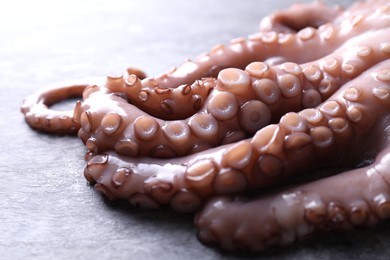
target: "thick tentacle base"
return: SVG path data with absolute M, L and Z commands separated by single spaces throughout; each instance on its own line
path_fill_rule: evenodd
M 390 192 L 388 182 L 388 161 L 382 155 L 374 165 L 344 173 L 292 189 L 280 191 L 274 194 L 250 200 L 243 198 L 213 198 L 196 218 L 195 225 L 199 228 L 198 235 L 199 239 L 207 244 L 217 244 L 226 250 L 239 250 L 262 251 L 272 246 L 286 246 L 298 240 L 306 239 L 316 233 L 345 230 L 357 227 L 371 227 L 380 221 L 390 218 Z M 386 172 L 382 171 L 387 167 Z M 388 150 L 383 152 L 388 154 Z
M 242 250 L 261 251 L 271 246 L 283 246 L 320 232 L 371 226 L 390 216 L 389 160 L 390 70 L 390 4 L 388 0 L 369 0 L 356 3 L 346 10 L 321 3 L 297 4 L 286 10 L 275 12 L 261 21 L 259 31 L 245 38 L 234 39 L 226 45 L 217 45 L 209 51 L 161 75 L 150 77 L 138 69 L 130 68 L 124 75 L 107 77 L 92 84 L 75 84 L 41 90 L 25 100 L 21 110 L 31 128 L 50 133 L 77 134 L 87 148 L 85 178 L 111 200 L 126 200 L 132 205 L 147 209 L 155 209 L 166 205 L 181 213 L 198 212 L 195 222 L 200 240 L 207 244 L 216 244 L 227 250 Z M 59 101 L 75 96 L 83 97 L 72 111 L 56 111 L 49 107 Z

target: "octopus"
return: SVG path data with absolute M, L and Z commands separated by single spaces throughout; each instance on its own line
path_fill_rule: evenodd
M 390 2 L 386 0 L 366 0 L 345 8 L 318 3 L 296 4 L 287 9 L 275 12 L 262 19 L 259 31 L 247 37 L 234 39 L 229 44 L 221 44 L 173 69 L 151 78 L 140 70 L 131 67 L 123 75 L 108 76 L 99 84 L 82 83 L 43 89 L 25 99 L 21 109 L 26 121 L 33 129 L 56 134 L 77 134 L 86 147 L 84 176 L 95 188 L 111 200 L 127 200 L 131 205 L 146 209 L 154 209 L 167 206 L 180 213 L 195 213 L 195 224 L 198 238 L 205 244 L 218 246 L 227 251 L 244 250 L 259 252 L 271 247 L 288 245 L 318 233 L 351 229 L 357 227 L 370 227 L 390 217 Z M 71 111 L 57 111 L 50 108 L 54 103 L 76 96 L 82 98 Z

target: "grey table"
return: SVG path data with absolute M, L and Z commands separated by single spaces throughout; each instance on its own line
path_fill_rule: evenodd
M 389 254 L 390 226 L 386 223 L 375 229 L 323 236 L 285 249 L 272 250 L 259 255 L 228 254 L 204 246 L 196 239 L 191 215 L 180 215 L 168 210 L 147 212 L 131 208 L 125 205 L 109 203 L 87 183 L 82 174 L 85 148 L 76 137 L 44 135 L 31 130 L 24 122 L 19 109 L 23 98 L 41 87 L 60 81 L 122 72 L 128 66 L 135 66 L 145 69 L 150 75 L 154 75 L 210 49 L 214 45 L 239 36 L 245 36 L 256 31 L 261 17 L 275 9 L 289 6 L 293 1 L 254 1 L 207 1 L 162 1 L 154 0 L 134 1 L 118 0 L 114 1 L 40 0 L 31 1 L 16 0 L 0 4 L 0 179 L 0 259 L 226 259 L 254 258 L 263 259 L 387 259 Z M 341 1 L 345 6 L 353 1 Z

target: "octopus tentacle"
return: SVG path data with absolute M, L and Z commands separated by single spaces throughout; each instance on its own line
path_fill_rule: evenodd
M 282 108 L 285 106 L 292 110 L 294 105 L 298 110 L 301 106 L 302 79 L 281 70 L 272 69 L 267 71 L 272 74 L 273 78 L 256 82 L 252 85 L 253 80 L 246 72 L 235 69 L 228 69 L 221 72 L 219 78 L 217 86 L 212 92 L 200 111 L 196 114 L 184 120 L 167 121 L 152 117 L 140 109 L 135 107 L 120 97 L 100 91 L 91 94 L 84 103 L 80 113 L 81 129 L 79 135 L 89 149 L 96 153 L 111 149 L 115 149 L 119 154 L 134 155 L 143 155 L 171 157 L 178 155 L 184 155 L 194 152 L 193 148 L 200 145 L 215 146 L 219 144 L 232 142 L 237 140 L 231 133 L 239 133 L 240 139 L 252 133 L 271 122 L 271 112 L 265 102 L 272 103 L 273 114 L 283 114 Z M 124 142 L 127 143 L 131 142 L 133 147 L 139 147 L 136 151 L 126 152 L 120 144 Z M 262 100 L 251 100 L 253 91 L 257 91 Z M 118 109 L 108 114 L 106 112 L 115 103 L 120 105 Z M 253 72 L 255 67 L 263 66 L 263 64 L 253 64 L 249 69 Z M 108 99 L 112 102 L 98 102 L 103 99 Z M 267 91 L 272 91 L 271 96 L 265 96 Z M 254 114 L 250 117 L 242 116 L 245 114 Z M 156 149 L 155 143 L 159 144 L 160 149 Z M 161 149 L 168 152 L 160 154 Z M 113 126 L 110 122 L 118 124 Z M 274 102 L 285 100 L 285 102 Z
M 105 87 L 107 88 L 109 92 L 123 92 L 130 103 L 149 114 L 162 119 L 184 119 L 195 113 L 201 108 L 203 103 L 207 98 L 210 92 L 215 86 L 215 78 L 205 78 L 195 81 L 191 84 L 183 84 L 171 87 L 161 86 L 156 79 L 148 78 L 141 80 L 134 74 L 116 77 L 108 77 Z
M 374 144 L 375 138 L 371 141 L 362 138 L 368 133 L 373 132 L 377 121 L 377 115 L 369 115 L 377 110 L 384 112 L 383 108 L 369 105 L 374 98 L 373 94 L 382 91 L 388 91 L 385 83 L 371 76 L 389 73 L 389 61 L 379 64 L 348 83 L 328 100 L 317 108 L 303 110 L 298 113 L 290 112 L 283 116 L 278 124 L 266 126 L 257 132 L 252 138 L 177 159 L 155 160 L 151 163 L 148 158 L 129 158 L 119 157 L 112 153 L 92 157 L 85 170 L 85 174 L 88 180 L 97 183 L 98 189 L 104 191 L 111 198 L 130 199 L 136 194 L 155 202 L 156 207 L 159 204 L 169 204 L 175 209 L 180 211 L 187 210 L 195 210 L 201 205 L 201 201 L 213 195 L 237 193 L 250 189 L 269 186 L 275 184 L 297 172 L 306 171 L 320 167 L 345 166 L 353 166 L 357 164 L 356 154 L 371 153 L 370 146 Z M 185 192 L 187 207 L 172 201 L 175 195 Z M 355 84 L 360 81 L 365 82 L 369 88 L 363 88 Z M 355 152 L 351 154 L 347 148 L 352 148 Z M 354 140 L 365 140 L 363 144 Z M 122 179 L 119 185 L 116 179 Z M 146 207 L 139 202 L 142 207 Z
M 203 243 L 220 245 L 224 250 L 240 250 L 261 251 L 271 246 L 284 246 L 296 241 L 310 237 L 315 233 L 333 230 L 343 230 L 355 227 L 367 227 L 375 225 L 379 220 L 389 219 L 390 199 L 389 185 L 383 179 L 383 175 L 377 172 L 375 167 L 371 166 L 350 171 L 293 189 L 280 191 L 274 194 L 251 200 L 240 198 L 233 199 L 225 197 L 213 198 L 196 218 L 195 225 L 199 228 L 198 237 Z M 345 187 L 356 187 L 351 189 Z
M 80 127 L 79 122 L 74 119 L 74 110 L 62 111 L 57 111 L 49 108 L 51 105 L 70 98 L 81 97 L 84 90 L 90 84 L 69 84 L 68 86 L 50 87 L 39 91 L 25 99 L 21 108 L 21 112 L 25 115 L 26 122 L 33 128 L 40 131 L 64 134 L 76 134 Z M 80 106 L 79 102 L 76 106 Z
M 310 27 L 314 28 L 318 28 L 322 25 L 329 23 L 335 20 L 337 17 L 342 15 L 344 11 L 340 6 L 328 6 L 322 2 L 316 1 L 316 2 L 305 4 L 300 3 L 296 3 L 287 9 L 279 11 L 277 11 L 271 15 L 268 16 L 263 19 L 260 24 L 260 31 L 273 31 L 283 33 L 293 33 L 305 28 Z
M 243 70 L 231 68 L 222 70 L 216 80 L 208 78 L 215 86 L 198 112 L 187 119 L 168 121 L 153 117 L 135 106 L 128 103 L 122 94 L 117 95 L 105 90 L 103 86 L 92 90 L 86 89 L 85 100 L 79 113 L 81 124 L 79 136 L 91 151 L 98 153 L 111 149 L 122 155 L 143 155 L 155 157 L 171 157 L 187 155 L 211 147 L 234 142 L 249 136 L 269 123 L 278 121 L 281 116 L 290 111 L 298 111 L 304 108 L 315 107 L 330 96 L 347 81 L 352 79 L 374 64 L 390 57 L 390 55 L 374 44 L 370 43 L 371 39 L 383 38 L 383 32 L 370 33 L 357 44 L 347 42 L 334 53 L 318 60 L 301 65 L 289 62 L 271 66 L 261 62 L 252 62 Z M 122 78 L 114 78 L 109 77 L 106 85 L 110 86 L 111 81 L 119 82 Z M 141 85 L 137 78 L 129 88 L 131 93 L 133 85 Z M 390 33 L 389 28 L 383 31 Z M 117 85 L 129 84 L 123 82 Z M 110 108 L 117 105 L 116 109 Z
M 296 62 L 302 64 L 326 56 L 333 52 L 349 39 L 369 30 L 375 26 L 376 29 L 382 28 L 386 29 L 390 26 L 389 19 L 385 19 L 381 16 L 376 19 L 363 19 L 347 21 L 348 26 L 328 23 L 336 19 L 344 13 L 337 7 L 324 8 L 322 4 L 316 4 L 299 6 L 278 14 L 263 19 L 271 25 L 268 29 L 264 26 L 261 27 L 261 32 L 250 36 L 246 39 L 242 38 L 234 39 L 227 45 L 217 45 L 209 52 L 196 57 L 193 61 L 186 61 L 180 66 L 154 78 L 147 78 L 140 80 L 134 75 L 127 76 L 122 79 L 118 78 L 107 83 L 107 88 L 111 91 L 124 92 L 131 103 L 151 115 L 163 119 L 183 119 L 189 117 L 200 109 L 198 103 L 204 101 L 211 90 L 216 84 L 207 77 L 216 77 L 220 71 L 226 68 L 238 68 L 243 69 L 253 61 L 265 61 L 269 63 L 284 61 Z M 294 27 L 293 23 L 302 23 L 300 32 L 294 34 L 289 32 L 276 33 L 281 20 L 287 20 L 283 23 Z M 309 13 L 313 15 L 309 22 L 301 19 L 307 16 L 298 15 L 295 9 L 301 9 L 305 14 Z M 310 24 L 312 20 L 316 27 L 302 27 Z M 314 15 L 319 11 L 324 12 L 319 17 Z M 325 13 L 330 15 L 324 19 Z M 310 51 L 311 55 L 304 55 Z M 271 28 L 275 30 L 267 32 Z
M 199 228 L 198 235 L 199 239 L 207 244 L 217 243 L 226 250 L 242 250 L 261 251 L 271 246 L 285 246 L 297 240 L 308 238 L 315 233 L 333 230 L 343 230 L 355 227 L 370 227 L 385 219 L 390 218 L 390 195 L 388 182 L 389 174 L 387 169 L 383 172 L 376 169 L 385 167 L 381 161 L 371 166 L 353 170 L 299 187 L 295 189 L 285 190 L 257 199 L 248 201 L 242 198 L 233 199 L 224 197 L 212 199 L 195 220 L 195 224 Z M 355 189 L 344 189 L 347 187 L 355 187 Z M 385 166 L 388 167 L 388 159 Z
M 353 132 L 356 138 L 344 148 L 349 147 L 347 154 L 333 156 L 350 162 L 346 164 L 339 162 L 338 166 L 354 166 L 353 161 L 360 161 L 364 158 L 376 157 L 372 164 L 324 179 L 287 189 L 283 189 L 266 196 L 244 202 L 242 199 L 217 198 L 211 201 L 197 217 L 196 224 L 199 228 L 199 238 L 206 243 L 218 243 L 227 250 L 246 249 L 260 251 L 270 246 L 289 244 L 298 239 L 304 238 L 315 232 L 338 229 L 348 229 L 355 226 L 370 226 L 375 224 L 380 220 L 390 218 L 390 195 L 389 148 L 383 148 L 384 143 L 388 142 L 388 133 L 380 134 L 382 125 L 386 122 L 390 104 L 390 61 L 388 60 L 376 66 L 357 79 L 348 84 L 336 94 L 337 102 L 343 101 L 347 106 L 344 112 L 350 128 L 349 132 Z M 344 123 L 333 129 L 334 135 L 348 125 Z M 332 123 L 344 117 L 334 117 Z M 369 140 L 360 141 L 364 137 Z M 362 132 L 365 127 L 366 133 Z

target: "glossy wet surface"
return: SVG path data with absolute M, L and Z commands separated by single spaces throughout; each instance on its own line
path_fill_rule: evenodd
M 105 201 L 100 194 L 88 185 L 82 173 L 85 163 L 82 158 L 86 149 L 78 138 L 52 136 L 35 132 L 26 125 L 19 110 L 23 98 L 40 88 L 54 83 L 86 77 L 120 73 L 128 66 L 135 66 L 144 70 L 150 75 L 154 75 L 208 50 L 217 43 L 224 43 L 235 37 L 244 36 L 256 31 L 258 23 L 263 16 L 278 8 L 286 8 L 293 1 L 246 1 L 245 5 L 239 1 L 128 1 L 122 0 L 112 4 L 106 1 L 95 1 L 93 5 L 76 1 L 58 1 L 54 3 L 47 1 L 17 1 L 0 9 L 0 114 L 0 144 L 2 148 L 0 152 L 0 258 L 11 259 L 88 259 L 241 259 L 244 255 L 229 255 L 204 246 L 196 239 L 191 215 L 181 215 L 168 211 L 141 211 L 125 205 L 113 205 Z M 245 257 L 260 259 L 386 259 L 389 253 L 390 235 L 389 223 L 375 229 L 320 237 L 285 249 L 279 249 Z M 353 1 L 342 1 L 347 4 Z

